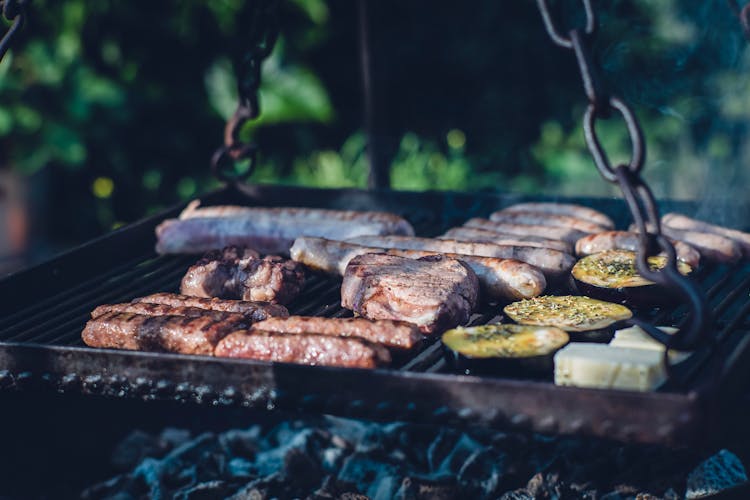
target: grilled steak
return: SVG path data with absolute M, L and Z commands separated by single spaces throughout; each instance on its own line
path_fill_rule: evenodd
M 619 249 L 624 250 L 637 251 L 639 246 L 638 235 L 636 232 L 623 231 L 606 231 L 604 232 L 590 235 L 582 238 L 576 244 L 576 253 L 580 256 L 584 256 L 608 250 Z M 686 243 L 676 240 L 672 240 L 678 258 L 689 265 L 693 268 L 697 268 L 700 262 L 700 253 L 694 248 Z
M 393 348 L 409 349 L 422 340 L 423 336 L 413 324 L 401 321 L 382 320 L 374 321 L 363 318 L 334 318 L 291 316 L 287 318 L 273 318 L 254 324 L 252 330 L 291 334 L 316 334 L 321 335 L 359 338 Z
M 182 306 L 195 307 L 208 310 L 239 313 L 249 318 L 253 321 L 260 321 L 274 316 L 285 317 L 289 315 L 288 310 L 282 305 L 259 302 L 232 300 L 223 300 L 215 298 L 206 298 L 194 297 L 170 293 L 158 293 L 134 299 L 133 303 L 163 304 L 176 307 Z
M 489 217 L 491 221 L 503 223 L 516 224 L 527 224 L 569 228 L 588 233 L 597 233 L 606 230 L 606 228 L 591 222 L 568 215 L 564 215 L 524 211 L 499 211 L 492 213 Z
M 247 332 L 237 331 L 228 335 L 219 342 L 214 352 L 216 356 L 251 359 L 267 361 L 358 368 L 373 368 L 390 362 L 390 353 L 383 347 L 360 339 L 325 335 L 310 334 L 300 335 L 281 333 L 251 331 Z
M 750 257 L 750 234 L 745 232 L 712 224 L 675 213 L 667 213 L 662 218 L 662 224 L 676 230 L 682 230 L 702 232 L 719 235 L 730 239 L 738 243 L 741 247 L 745 257 Z
M 262 259 L 253 251 L 245 251 L 232 246 L 220 251 L 213 251 L 208 253 L 194 265 L 189 268 L 181 283 L 181 293 L 189 296 L 272 302 L 285 304 L 296 298 L 304 285 L 304 271 L 298 263 L 276 256 L 268 256 Z
M 456 227 L 449 230 L 437 239 L 452 239 L 462 241 L 484 242 L 502 245 L 527 246 L 541 248 L 548 248 L 568 253 L 572 253 L 572 246 L 564 241 L 546 238 L 539 236 L 528 236 L 498 233 L 477 228 L 461 227 Z
M 290 246 L 297 237 L 305 235 L 340 239 L 369 234 L 386 235 L 391 234 L 414 235 L 413 229 L 407 221 L 393 214 L 378 212 L 362 212 L 299 208 L 257 208 L 228 206 L 196 208 L 195 201 L 184 210 L 179 219 L 167 219 L 156 228 L 157 242 L 156 251 L 161 254 L 180 253 L 199 253 L 231 245 L 248 246 L 264 253 L 276 253 L 287 255 Z
M 553 249 L 506 245 L 498 245 L 493 243 L 473 242 L 400 236 L 362 236 L 348 240 L 350 242 L 373 247 L 394 248 L 408 250 L 418 250 L 446 254 L 457 254 L 484 257 L 491 257 L 516 260 L 530 264 L 543 272 L 547 278 L 555 279 L 568 273 L 575 263 L 575 259 L 570 255 Z
M 462 226 L 467 227 L 476 228 L 499 233 L 520 235 L 523 236 L 535 236 L 544 235 L 545 238 L 562 240 L 573 246 L 579 238 L 587 235 L 588 233 L 571 228 L 547 226 L 535 224 L 504 223 L 478 218 L 471 218 Z
M 547 285 L 544 275 L 534 267 L 520 261 L 449 253 L 444 255 L 465 262 L 477 275 L 483 294 L 491 299 L 510 299 L 529 298 L 541 294 Z M 385 253 L 415 259 L 436 253 L 431 251 L 388 249 L 363 246 L 351 243 L 328 240 L 322 238 L 302 237 L 297 239 L 291 249 L 292 258 L 310 267 L 331 273 L 343 275 L 347 265 L 353 257 L 368 253 Z
M 232 331 L 247 328 L 250 324 L 246 317 L 238 314 L 215 311 L 204 311 L 204 315 L 197 317 L 177 316 L 173 315 L 153 316 L 120 312 L 109 312 L 88 321 L 82 333 L 82 339 L 88 346 L 120 349 L 173 352 L 177 353 L 211 355 L 218 341 Z
M 477 303 L 478 291 L 478 279 L 467 265 L 457 260 L 437 255 L 415 260 L 386 254 L 365 254 L 353 258 L 346 268 L 341 290 L 342 306 L 351 310 L 368 319 L 388 319 L 409 321 L 415 324 L 425 333 L 434 333 L 466 322 Z
M 614 222 L 606 215 L 594 209 L 580 205 L 563 203 L 547 202 L 527 202 L 525 203 L 520 203 L 507 207 L 499 212 L 504 213 L 527 212 L 542 214 L 548 214 L 570 216 L 575 218 L 589 221 L 606 229 L 614 229 Z

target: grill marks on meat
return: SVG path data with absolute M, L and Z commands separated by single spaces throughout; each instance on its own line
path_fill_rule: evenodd
M 527 202 L 512 205 L 503 209 L 498 213 L 508 213 L 525 212 L 568 216 L 591 222 L 605 229 L 614 229 L 614 223 L 607 215 L 594 209 L 580 205 L 575 204 L 548 202 Z
M 265 361 L 298 363 L 312 365 L 335 366 L 353 368 L 373 368 L 391 362 L 390 354 L 384 347 L 358 338 L 342 337 L 315 334 L 293 335 L 289 334 L 257 331 L 242 332 L 238 331 L 228 335 L 219 342 L 215 350 L 215 356 L 251 359 Z
M 576 253 L 580 256 L 584 256 L 608 250 L 616 249 L 637 251 L 639 246 L 639 237 L 636 232 L 624 231 L 607 231 L 600 233 L 587 236 L 579 240 L 576 244 Z M 686 243 L 674 239 L 672 242 L 675 248 L 678 259 L 688 264 L 693 268 L 697 268 L 700 262 L 700 253 L 694 248 Z
M 347 241 L 367 246 L 408 250 L 418 250 L 446 254 L 457 254 L 481 257 L 491 257 L 505 259 L 512 259 L 530 264 L 543 272 L 548 279 L 555 279 L 567 274 L 575 263 L 575 258 L 569 254 L 552 249 L 507 245 L 498 245 L 493 243 L 471 242 L 453 240 L 395 236 L 362 236 Z
M 298 236 L 316 236 L 339 239 L 371 234 L 380 235 L 396 234 L 414 235 L 413 228 L 406 220 L 390 213 L 345 211 L 302 208 L 264 208 L 228 206 L 197 208 L 197 202 L 192 202 L 178 218 L 165 220 L 156 228 L 157 242 L 156 251 L 161 254 L 180 253 L 199 253 L 231 245 L 248 246 L 266 254 L 288 254 L 289 247 Z
M 474 256 L 448 253 L 443 255 L 465 262 L 477 275 L 483 294 L 490 299 L 507 299 L 514 300 L 533 297 L 542 293 L 546 286 L 546 280 L 542 272 L 530 265 L 516 260 Z M 436 254 L 435 252 L 416 250 L 388 249 L 364 246 L 351 243 L 328 240 L 321 238 L 302 237 L 297 239 L 291 250 L 294 259 L 310 267 L 330 273 L 343 275 L 350 260 L 356 256 L 371 253 L 383 253 L 414 259 Z
M 275 302 L 285 304 L 296 298 L 304 285 L 304 271 L 297 263 L 277 256 L 270 256 L 260 259 L 255 251 L 229 247 L 221 251 L 213 251 L 208 253 L 194 265 L 189 268 L 181 283 L 181 294 L 199 297 L 214 297 L 226 299 L 239 299 L 249 301 Z
M 169 315 L 191 317 L 209 316 L 216 312 L 219 316 L 228 314 L 225 312 L 208 310 L 195 307 L 181 306 L 176 307 L 164 304 L 154 304 L 142 302 L 130 303 L 124 303 L 101 305 L 92 311 L 91 317 L 96 318 L 110 312 L 116 312 L 138 314 L 152 316 L 160 316 Z M 235 315 L 240 313 L 231 313 Z
M 589 233 L 587 233 L 573 228 L 549 226 L 538 224 L 526 224 L 502 222 L 498 222 L 480 218 L 473 218 L 465 222 L 463 226 L 465 227 L 481 229 L 503 234 L 511 234 L 524 236 L 535 235 L 543 235 L 547 238 L 561 240 L 566 242 L 571 245 L 575 245 L 576 241 Z
M 346 269 L 341 290 L 342 306 L 368 319 L 388 319 L 408 321 L 417 325 L 423 333 L 433 333 L 467 322 L 477 303 L 478 291 L 478 280 L 473 271 L 460 261 L 437 255 L 414 260 L 385 254 L 365 254 L 353 258 Z
M 195 307 L 208 310 L 238 313 L 248 317 L 253 321 L 260 321 L 268 318 L 277 316 L 284 317 L 289 316 L 288 310 L 283 305 L 260 302 L 231 300 L 223 300 L 216 298 L 202 298 L 170 293 L 157 293 L 150 295 L 134 299 L 132 303 L 139 303 L 162 304 L 175 307 L 185 306 L 190 307 Z
M 410 349 L 422 340 L 423 336 L 413 324 L 401 321 L 382 320 L 374 321 L 363 318 L 334 318 L 291 316 L 287 318 L 273 318 L 254 324 L 252 330 L 295 335 L 303 335 L 312 334 L 341 337 L 354 337 L 389 347 L 403 349 Z
M 218 342 L 232 331 L 247 328 L 250 324 L 246 317 L 238 314 L 214 311 L 208 311 L 202 316 L 194 317 L 171 315 L 153 316 L 113 311 L 101 315 L 88 322 L 82 333 L 83 342 L 92 347 L 96 347 L 206 355 L 212 355 Z
M 518 235 L 499 233 L 476 228 L 460 227 L 456 227 L 449 230 L 437 239 L 452 239 L 462 241 L 468 241 L 494 243 L 500 245 L 527 246 L 539 248 L 548 248 L 568 253 L 572 253 L 572 246 L 564 241 L 544 238 L 539 236 L 523 235 Z
M 750 234 L 745 232 L 712 224 L 675 213 L 667 213 L 662 218 L 662 224 L 672 229 L 678 230 L 702 232 L 722 236 L 734 241 L 740 246 L 745 257 L 750 257 Z

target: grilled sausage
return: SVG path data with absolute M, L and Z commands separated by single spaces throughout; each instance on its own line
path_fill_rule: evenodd
M 171 315 L 153 316 L 119 312 L 109 312 L 88 321 L 82 333 L 82 339 L 88 346 L 121 349 L 170 352 L 188 354 L 212 355 L 219 340 L 234 330 L 247 328 L 250 323 L 243 315 L 213 311 L 199 317 L 175 316 Z
M 478 277 L 482 292 L 487 298 L 514 300 L 533 297 L 541 294 L 546 286 L 546 279 L 541 271 L 530 265 L 516 260 L 448 253 L 446 256 L 465 262 Z M 291 249 L 292 258 L 310 267 L 330 273 L 343 275 L 350 260 L 356 256 L 368 253 L 385 253 L 415 259 L 438 253 L 433 251 L 390 249 L 364 246 L 351 243 L 308 237 L 297 238 Z
M 570 271 L 575 262 L 575 258 L 566 253 L 550 249 L 477 242 L 467 242 L 452 240 L 399 236 L 363 236 L 347 240 L 350 242 L 370 246 L 385 248 L 394 248 L 406 250 L 419 250 L 445 254 L 456 254 L 507 259 L 513 259 L 530 264 L 540 270 L 549 278 L 556 278 Z
M 363 212 L 297 208 L 267 208 L 228 206 L 198 208 L 193 203 L 184 210 L 179 219 L 169 219 L 162 222 L 156 229 L 157 240 L 156 251 L 161 254 L 199 253 L 232 245 L 253 247 L 262 253 L 275 253 L 288 255 L 288 250 L 296 237 L 306 235 L 343 239 L 360 235 L 373 234 L 386 235 L 391 234 L 414 235 L 413 228 L 407 221 L 393 214 L 378 212 Z
M 410 349 L 424 338 L 419 331 L 413 324 L 401 321 L 383 320 L 374 321 L 363 318 L 334 318 L 291 316 L 287 318 L 270 318 L 261 322 L 254 324 L 252 330 L 289 334 L 315 334 L 331 336 L 360 338 L 365 340 L 393 348 Z
M 224 300 L 213 298 L 206 298 L 194 297 L 170 293 L 158 293 L 135 299 L 131 302 L 138 303 L 163 304 L 173 306 L 183 306 L 194 307 L 209 310 L 239 313 L 249 317 L 254 321 L 260 321 L 269 317 L 276 316 L 285 317 L 289 315 L 288 310 L 282 305 L 259 302 L 232 300 Z
M 213 317 L 219 319 L 225 316 L 229 312 L 209 310 L 196 307 L 182 306 L 173 306 L 165 304 L 158 304 L 142 302 L 132 302 L 130 303 L 122 303 L 101 305 L 94 309 L 91 314 L 91 318 L 96 318 L 105 314 L 113 312 L 137 314 L 148 316 L 183 316 L 193 318 L 203 316 Z M 252 316 L 247 320 L 252 321 Z
M 667 213 L 662 218 L 662 224 L 676 230 L 683 230 L 709 233 L 719 235 L 737 242 L 741 247 L 745 257 L 750 257 L 750 234 L 734 229 L 727 228 L 691 218 L 677 213 Z
M 736 242 L 728 238 L 714 234 L 692 231 L 686 231 L 674 229 L 668 226 L 662 226 L 662 233 L 666 236 L 678 240 L 684 241 L 699 251 L 702 256 L 709 260 L 724 263 L 732 263 L 736 262 L 742 258 L 742 249 Z M 630 231 L 637 231 L 635 225 L 631 224 Z
M 214 352 L 216 356 L 250 359 L 275 362 L 282 362 L 315 365 L 361 368 L 372 368 L 389 363 L 391 359 L 388 350 L 383 347 L 361 339 L 312 334 L 296 335 L 292 334 L 252 331 L 245 332 L 237 331 L 228 335 L 218 343 Z
M 567 215 L 552 214 L 526 211 L 500 211 L 492 213 L 489 217 L 492 221 L 511 224 L 526 224 L 570 228 L 587 233 L 597 233 L 606 230 L 604 227 L 582 219 Z
M 618 249 L 624 250 L 637 251 L 639 246 L 639 240 L 637 232 L 621 231 L 606 231 L 601 233 L 589 235 L 582 238 L 576 243 L 576 254 L 579 256 L 585 256 L 607 250 Z M 694 248 L 686 243 L 676 240 L 672 240 L 678 259 L 690 265 L 693 269 L 697 268 L 700 262 L 700 253 Z
M 528 202 L 526 203 L 519 203 L 505 208 L 499 212 L 509 213 L 518 212 L 531 212 L 543 214 L 550 214 L 571 216 L 582 220 L 586 220 L 598 225 L 606 229 L 614 229 L 614 223 L 608 216 L 594 209 L 580 205 L 574 204 L 547 202 Z
M 588 233 L 571 228 L 526 224 L 502 223 L 479 218 L 471 218 L 462 226 L 472 228 L 476 228 L 503 234 L 511 234 L 525 236 L 537 236 L 544 235 L 545 238 L 561 240 L 566 242 L 571 245 L 575 245 L 576 241 Z
M 453 239 L 461 241 L 487 242 L 502 245 L 527 246 L 541 248 L 549 248 L 568 253 L 572 253 L 572 247 L 570 244 L 560 240 L 549 239 L 537 236 L 527 236 L 498 233 L 476 228 L 460 227 L 456 227 L 449 230 L 441 236 L 436 237 L 439 239 Z

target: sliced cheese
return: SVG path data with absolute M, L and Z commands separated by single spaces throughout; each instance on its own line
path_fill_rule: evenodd
M 573 386 L 597 388 L 609 388 L 642 391 L 653 390 L 666 379 L 662 356 L 662 352 L 652 349 L 639 349 L 610 346 L 606 344 L 586 343 L 571 343 L 557 353 L 554 358 L 555 364 L 555 384 Z
M 665 349 L 664 345 L 651 337 L 641 328 L 637 326 L 627 328 L 616 331 L 614 337 L 609 344 L 611 346 L 627 348 L 649 349 L 661 352 Z M 669 354 L 671 363 L 678 363 L 686 359 L 691 354 L 683 351 L 670 350 Z M 657 327 L 662 331 L 669 334 L 675 333 L 678 328 L 668 327 Z

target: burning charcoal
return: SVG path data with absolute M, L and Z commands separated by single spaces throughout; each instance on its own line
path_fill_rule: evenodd
M 394 498 L 401 500 L 450 500 L 459 497 L 455 482 L 448 479 L 444 481 L 432 481 L 410 477 L 403 479 L 401 485 Z
M 284 457 L 284 470 L 283 474 L 287 483 L 302 492 L 310 491 L 315 486 L 319 484 L 322 472 L 317 462 L 306 453 L 298 448 L 292 448 Z
M 562 498 L 571 496 L 567 494 L 567 489 L 557 474 L 551 473 L 544 474 L 542 473 L 536 473 L 529 481 L 526 488 L 535 498 L 541 499 Z
M 437 471 L 444 474 L 458 474 L 460 470 L 470 456 L 483 447 L 481 444 L 465 434 L 461 434 L 455 445 L 449 454 L 441 464 Z
M 519 490 L 510 491 L 505 493 L 501 496 L 499 500 L 535 500 L 535 498 L 528 490 L 524 489 L 517 489 Z
M 427 458 L 429 467 L 431 471 L 437 471 L 440 467 L 440 466 L 454 447 L 459 435 L 459 433 L 453 429 L 447 428 L 443 428 L 427 449 Z
M 359 491 L 365 492 L 369 497 L 374 497 L 374 493 L 378 491 L 380 485 L 380 481 L 386 478 L 390 479 L 398 476 L 399 468 L 392 464 L 380 460 L 369 453 L 361 452 L 356 452 L 345 459 L 339 474 L 339 479 L 343 481 L 353 483 Z M 399 484 L 393 484 L 393 490 L 390 496 L 385 496 L 380 498 L 391 498 Z
M 230 459 L 230 460 L 227 466 L 227 473 L 230 478 L 249 479 L 253 477 L 254 467 L 253 463 L 243 458 L 237 457 Z
M 191 433 L 187 430 L 168 427 L 163 430 L 159 436 L 159 440 L 171 449 L 181 445 L 185 443 L 191 439 Z
M 369 500 L 367 496 L 354 492 L 355 488 L 354 485 L 337 480 L 334 476 L 330 475 L 325 477 L 322 483 L 322 486 L 311 495 L 307 497 L 307 500 L 342 500 L 346 499 L 353 500 Z
M 228 455 L 250 458 L 255 456 L 257 449 L 257 443 L 261 435 L 261 429 L 258 425 L 246 430 L 230 430 L 218 437 L 222 447 Z
M 274 498 L 289 498 L 284 489 L 284 482 L 278 472 L 255 480 L 247 484 L 227 499 L 232 500 L 264 500 Z
M 745 470 L 739 459 L 729 451 L 723 449 L 702 463 L 688 475 L 686 497 L 687 499 L 696 498 L 715 494 L 723 490 L 737 485 L 746 482 L 748 478 Z

